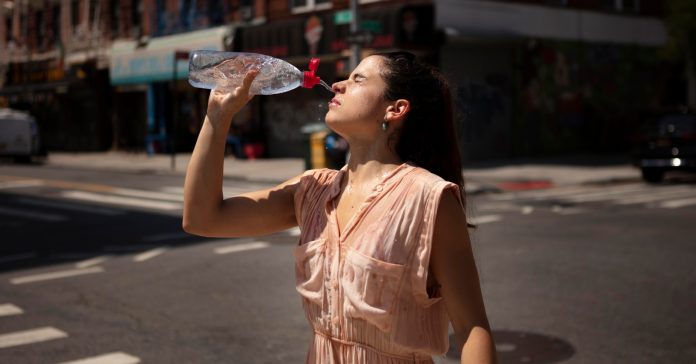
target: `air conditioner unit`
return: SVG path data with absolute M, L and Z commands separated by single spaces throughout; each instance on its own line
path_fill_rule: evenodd
M 242 20 L 251 20 L 253 17 L 253 6 L 241 6 L 239 9 Z

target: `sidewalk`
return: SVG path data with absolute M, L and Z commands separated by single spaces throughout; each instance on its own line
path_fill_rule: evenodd
M 478 193 L 550 188 L 564 186 L 633 181 L 640 181 L 640 171 L 619 158 L 591 158 L 571 158 L 551 160 L 534 160 L 504 161 L 475 164 L 464 168 L 463 173 L 466 181 L 467 193 L 473 194 Z M 63 167 L 110 171 L 126 171 L 135 173 L 184 174 L 190 157 L 189 153 L 176 154 L 174 170 L 172 167 L 172 156 L 160 154 L 149 156 L 143 153 L 111 152 L 77 153 L 51 152 L 45 165 L 56 167 Z M 304 160 L 298 158 L 243 160 L 226 157 L 224 164 L 224 176 L 228 178 L 271 183 L 279 183 L 304 172 Z

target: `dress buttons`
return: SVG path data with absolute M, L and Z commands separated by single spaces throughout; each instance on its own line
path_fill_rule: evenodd
M 378 184 L 375 188 L 376 191 L 378 192 L 382 192 L 383 188 L 382 184 Z

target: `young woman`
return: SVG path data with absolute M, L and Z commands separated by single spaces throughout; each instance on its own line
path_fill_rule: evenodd
M 328 126 L 348 141 L 351 155 L 348 164 L 338 171 L 329 169 L 310 170 L 274 188 L 224 199 L 221 192 L 225 138 L 232 118 L 251 98 L 247 91 L 257 72 L 247 74 L 243 85 L 229 94 L 219 91 L 211 92 L 207 114 L 186 174 L 183 225 L 186 232 L 211 237 L 237 237 L 267 234 L 300 225 L 300 243 L 292 249 L 295 257 L 296 287 L 302 298 L 304 310 L 314 333 L 307 359 L 307 363 L 432 363 L 431 355 L 442 355 L 448 351 L 448 322 L 452 323 L 462 363 L 495 363 L 495 350 L 483 303 L 477 272 L 471 249 L 464 209 L 463 184 L 448 85 L 438 72 L 420 63 L 410 53 L 396 52 L 367 57 L 361 62 L 348 79 L 333 85 L 334 95 L 325 119 Z

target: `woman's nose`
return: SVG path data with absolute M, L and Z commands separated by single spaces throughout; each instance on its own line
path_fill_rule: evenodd
M 344 86 L 343 86 L 342 82 L 335 82 L 337 83 L 333 83 L 331 88 L 334 93 L 338 93 L 343 91 L 344 90 Z

